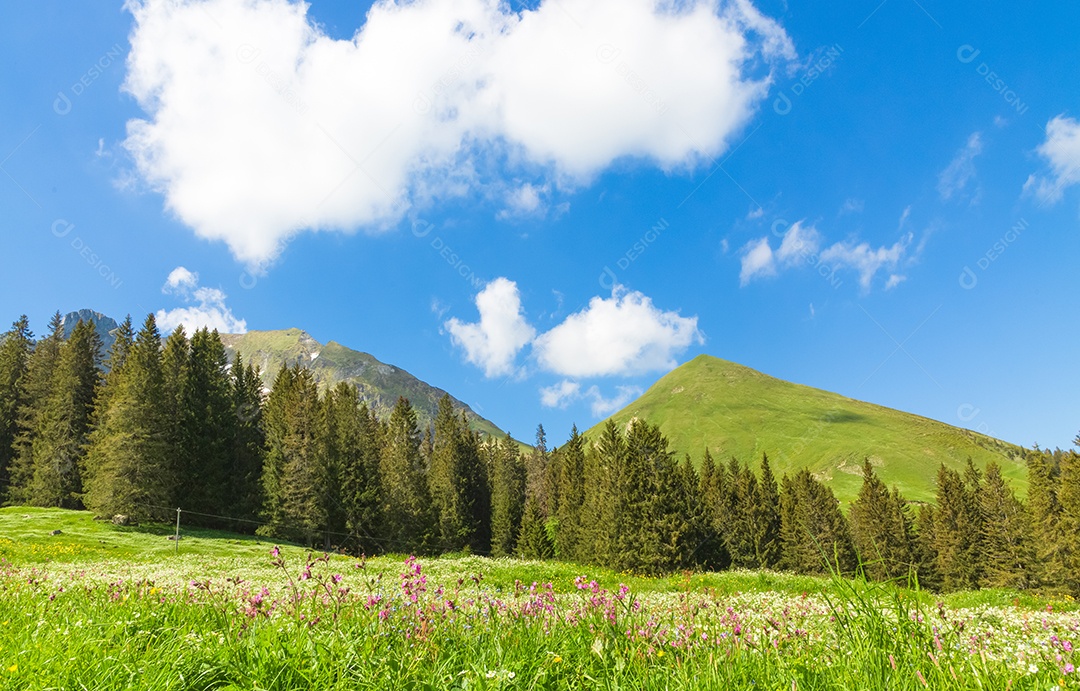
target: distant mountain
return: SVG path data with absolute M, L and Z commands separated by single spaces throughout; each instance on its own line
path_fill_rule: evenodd
M 85 321 L 93 323 L 102 343 L 102 356 L 106 357 L 115 339 L 114 331 L 120 326 L 115 320 L 101 313 L 87 309 L 82 309 L 77 311 L 68 313 L 62 317 L 62 322 L 65 339 L 69 338 L 79 321 Z
M 981 467 L 993 459 L 1020 495 L 1027 492 L 1026 470 L 1021 448 L 987 436 L 922 417 L 777 379 L 738 364 L 703 355 L 685 364 L 660 379 L 638 399 L 611 417 L 621 426 L 636 417 L 658 425 L 679 453 L 689 453 L 697 463 L 707 448 L 716 459 L 727 461 L 732 455 L 757 467 L 764 452 L 778 475 L 805 467 L 830 485 L 843 502 L 853 501 L 861 485 L 862 460 L 869 456 L 881 478 L 889 485 L 896 485 L 909 500 L 932 501 L 935 493 L 935 475 L 940 462 L 961 470 L 969 456 Z M 585 435 L 595 440 L 604 423 L 590 429 Z
M 298 363 L 312 372 L 320 387 L 329 388 L 344 380 L 356 385 L 365 401 L 381 417 L 388 417 L 399 396 L 407 398 L 416 410 L 422 429 L 434 420 L 439 401 L 446 392 L 426 383 L 404 370 L 380 361 L 370 354 L 353 350 L 333 341 L 323 345 L 299 328 L 270 331 L 250 331 L 244 334 L 223 334 L 222 339 L 230 353 L 239 353 L 246 362 L 256 364 L 261 369 L 265 387 L 269 388 L 282 365 Z M 500 437 L 504 435 L 494 424 L 477 414 L 466 404 L 451 396 L 454 408 L 465 412 L 472 428 L 485 434 Z

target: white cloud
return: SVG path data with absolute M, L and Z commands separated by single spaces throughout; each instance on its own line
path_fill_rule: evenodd
M 873 279 L 880 269 L 893 270 L 899 267 L 913 238 L 913 234 L 908 233 L 890 247 L 884 246 L 874 249 L 867 243 L 839 242 L 827 248 L 820 253 L 820 261 L 855 270 L 859 275 L 859 285 L 864 292 L 870 289 Z M 901 276 L 893 276 L 889 280 L 888 288 L 894 287 L 905 277 Z
M 187 305 L 169 310 L 159 309 L 155 315 L 157 323 L 163 331 L 168 332 L 181 325 L 190 332 L 204 327 L 223 333 L 245 333 L 247 329 L 245 320 L 236 318 L 226 303 L 227 295 L 219 289 L 199 286 L 198 274 L 180 266 L 171 271 L 162 289 L 163 293 L 176 295 Z
M 505 208 L 498 212 L 496 217 L 500 220 L 518 217 L 531 216 L 544 216 L 547 210 L 547 206 L 543 198 L 550 193 L 550 184 L 545 184 L 540 186 L 536 186 L 530 183 L 525 183 L 517 187 L 511 189 L 504 197 Z
M 588 401 L 595 416 L 599 417 L 621 407 L 641 393 L 639 387 L 619 385 L 614 396 L 605 397 L 597 386 L 586 387 L 577 379 L 608 376 L 629 376 L 675 368 L 675 356 L 694 343 L 703 343 L 703 337 L 697 326 L 697 317 L 682 317 L 677 312 L 659 310 L 646 295 L 616 285 L 610 298 L 594 297 L 586 308 L 569 316 L 556 326 L 538 336 L 523 314 L 516 283 L 501 277 L 487 285 L 475 298 L 481 321 L 470 325 L 454 318 L 444 323 L 453 343 L 463 350 L 467 361 L 484 369 L 488 377 L 514 373 L 516 356 L 529 343 L 538 369 L 564 377 L 563 381 L 540 389 L 541 404 L 547 407 L 564 408 L 576 401 Z
M 779 24 L 762 16 L 747 0 L 692 0 L 675 4 L 650 0 L 546 0 L 534 9 L 518 11 L 495 0 L 378 0 L 352 39 L 333 40 L 308 16 L 306 4 L 289 0 L 128 0 L 135 19 L 125 85 L 148 116 L 129 121 L 126 145 L 142 178 L 165 196 L 166 206 L 201 237 L 224 241 L 238 259 L 257 266 L 272 260 L 291 236 L 305 230 L 382 230 L 395 223 L 413 203 L 430 195 L 459 194 L 501 169 L 540 166 L 559 184 L 583 184 L 620 158 L 636 158 L 668 170 L 716 157 L 752 116 L 771 83 L 772 68 L 796 59 L 792 44 Z
M 525 320 L 516 283 L 501 277 L 489 283 L 476 297 L 476 305 L 480 315 L 480 321 L 476 323 L 464 323 L 454 317 L 444 323 L 453 342 L 464 349 L 467 361 L 483 368 L 487 377 L 505 376 L 514 372 L 516 356 L 524 346 L 531 342 L 536 332 Z
M 624 376 L 669 369 L 677 366 L 674 356 L 694 343 L 703 343 L 703 338 L 697 326 L 697 317 L 683 317 L 673 311 L 662 311 L 654 306 L 650 298 L 637 291 L 629 292 L 617 285 L 609 298 L 593 297 L 586 309 L 571 315 L 560 324 L 538 337 L 533 344 L 534 354 L 541 367 L 548 371 L 567 377 Z
M 816 266 L 824 277 L 836 269 L 847 269 L 856 271 L 859 275 L 859 285 L 863 291 L 868 291 L 874 278 L 880 270 L 886 270 L 894 272 L 887 281 L 886 289 L 892 289 L 906 278 L 895 271 L 909 259 L 908 248 L 914 236 L 910 232 L 905 234 L 893 246 L 873 248 L 866 242 L 845 241 L 835 243 L 823 249 L 821 233 L 813 226 L 806 226 L 802 220 L 790 226 L 784 233 L 778 248 L 773 250 L 767 235 L 744 245 L 739 282 L 744 286 L 757 277 L 776 276 L 781 269 L 789 269 L 799 265 Z M 907 210 L 900 224 L 906 220 Z
M 548 387 L 540 388 L 541 400 L 542 405 L 546 407 L 557 408 L 565 408 L 573 401 L 579 398 L 581 394 L 581 388 L 579 383 L 568 380 L 563 380 L 558 383 Z
M 964 147 L 958 152 L 950 163 L 939 175 L 937 188 L 942 200 L 948 200 L 964 190 L 975 176 L 976 172 L 974 160 L 982 151 L 983 145 L 980 132 L 974 132 L 969 137 Z
M 740 284 L 744 286 L 757 276 L 771 276 L 776 274 L 776 268 L 772 250 L 769 244 L 768 237 L 763 237 L 758 240 L 747 244 L 743 249 L 743 256 L 741 261 Z
M 895 274 L 891 274 L 887 280 L 885 287 L 886 290 L 890 290 L 906 280 L 906 276 Z
M 1061 200 L 1065 187 L 1080 183 L 1080 123 L 1075 119 L 1059 115 L 1049 121 L 1046 128 L 1047 138 L 1036 150 L 1045 159 L 1050 168 L 1050 175 L 1046 177 L 1031 175 L 1024 185 L 1025 192 L 1033 192 L 1042 202 L 1055 203 Z
M 540 388 L 542 406 L 566 409 L 570 404 L 579 400 L 585 400 L 589 402 L 592 415 L 596 418 L 602 418 L 622 408 L 642 394 L 641 387 L 629 385 L 620 385 L 616 387 L 616 394 L 609 398 L 603 395 L 598 386 L 592 386 L 583 390 L 578 382 L 564 380 L 549 387 Z

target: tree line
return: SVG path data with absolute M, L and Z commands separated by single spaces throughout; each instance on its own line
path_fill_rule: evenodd
M 136 333 L 129 317 L 119 327 L 107 354 L 92 323 L 80 322 L 67 338 L 59 313 L 36 342 L 24 315 L 0 341 L 0 494 L 6 503 L 88 509 L 101 517 L 124 513 L 136 520 L 164 520 L 179 506 L 190 515 L 184 521 L 361 553 L 471 553 L 573 561 L 650 575 L 682 569 L 780 569 L 801 573 L 862 572 L 872 579 L 914 582 L 936 591 L 989 587 L 1036 588 L 1080 595 L 1080 456 L 1074 451 L 1028 450 L 1029 496 L 1021 502 L 992 462 L 981 471 L 969 460 L 963 472 L 940 466 L 935 503 L 915 505 L 883 483 L 868 460 L 863 465 L 863 486 L 846 514 L 829 486 L 805 469 L 777 479 L 765 455 L 756 469 L 736 459 L 721 462 L 706 452 L 697 466 L 671 449 L 658 427 L 636 419 L 623 428 L 609 421 L 595 440 L 586 440 L 575 427 L 565 445 L 549 450 L 542 425 L 530 450 L 512 440 L 481 437 L 445 395 L 430 428 L 421 430 L 410 402 L 401 397 L 387 419 L 379 419 L 348 382 L 321 392 L 311 372 L 297 364 L 283 366 L 266 393 L 258 369 L 238 356 L 231 361 L 217 332 L 201 329 L 189 335 L 180 327 L 163 339 L 151 314 Z

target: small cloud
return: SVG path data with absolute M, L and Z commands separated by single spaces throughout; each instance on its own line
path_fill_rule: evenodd
M 763 237 L 756 241 L 753 241 L 744 246 L 740 274 L 740 285 L 745 286 L 753 279 L 760 276 L 772 276 L 776 274 L 776 268 L 772 250 L 767 237 Z
M 1024 193 L 1032 193 L 1044 203 L 1056 203 L 1062 199 L 1064 189 L 1072 185 L 1080 183 L 1080 122 L 1072 118 L 1060 115 L 1049 121 L 1046 127 L 1047 139 L 1035 150 L 1049 164 L 1049 175 L 1045 177 L 1032 174 L 1024 184 Z
M 974 159 L 982 152 L 983 146 L 980 132 L 974 132 L 969 137 L 965 146 L 958 152 L 950 163 L 939 175 L 937 188 L 942 199 L 947 201 L 966 189 L 976 174 Z M 976 190 L 974 202 L 978 197 L 978 190 Z
M 823 250 L 820 255 L 822 261 L 852 269 L 859 273 L 859 284 L 864 292 L 869 291 L 873 278 L 881 269 L 896 269 L 905 257 L 907 249 L 913 238 L 913 234 L 908 233 L 892 246 L 873 248 L 867 243 L 839 242 Z M 888 279 L 894 286 L 904 279 L 901 275 Z
M 723 254 L 727 254 L 729 251 L 729 241 L 726 237 L 720 241 L 720 248 Z
M 171 271 L 162 289 L 162 293 L 178 296 L 187 305 L 169 310 L 160 309 L 155 314 L 158 325 L 168 333 L 181 325 L 192 331 L 205 327 L 223 333 L 245 333 L 247 329 L 245 320 L 236 318 L 226 303 L 227 296 L 221 289 L 200 287 L 198 274 L 180 266 Z
M 816 311 L 813 303 L 809 303 L 809 311 L 810 319 L 814 319 L 816 315 Z
M 532 216 L 541 217 L 546 216 L 547 206 L 543 199 L 550 193 L 550 184 L 536 186 L 530 183 L 525 183 L 508 192 L 504 200 L 505 208 L 499 211 L 495 217 L 499 220 L 505 220 Z
M 598 386 L 592 386 L 583 390 L 578 382 L 568 380 L 564 380 L 556 384 L 540 389 L 541 399 L 541 404 L 547 407 L 564 409 L 576 401 L 585 400 L 589 402 L 591 412 L 594 418 L 602 418 L 620 409 L 641 395 L 642 391 L 640 387 L 628 385 L 617 386 L 615 396 L 605 397 L 601 392 Z
M 885 290 L 890 290 L 894 288 L 904 281 L 906 280 L 906 276 L 895 274 L 891 274 L 887 280 L 885 287 Z
M 453 317 L 444 324 L 454 344 L 463 348 L 468 362 L 483 368 L 487 377 L 505 376 L 514 373 L 516 356 L 522 348 L 533 340 L 536 331 L 525 319 L 516 282 L 500 277 L 491 282 L 476 296 L 475 303 L 480 316 L 479 323 L 465 323 Z
M 747 220 L 754 220 L 763 217 L 764 213 L 764 208 L 761 206 L 751 209 L 748 213 L 746 217 Z
M 862 213 L 864 211 L 865 201 L 861 199 L 853 198 L 848 198 L 843 203 L 838 213 L 839 216 Z

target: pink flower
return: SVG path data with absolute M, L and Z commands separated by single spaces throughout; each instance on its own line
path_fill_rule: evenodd
M 276 557 L 278 557 L 280 553 L 279 547 L 275 545 L 271 551 L 271 556 Z

